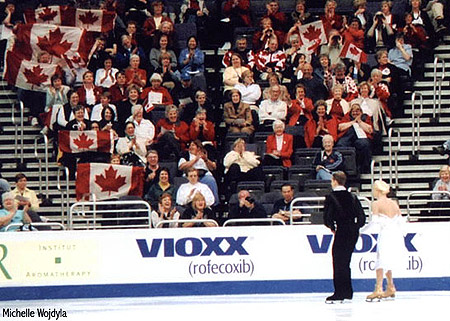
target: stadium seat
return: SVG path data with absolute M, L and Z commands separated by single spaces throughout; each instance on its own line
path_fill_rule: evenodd
M 254 137 L 254 141 L 257 142 L 266 142 L 268 136 L 272 134 L 273 133 L 267 132 L 255 132 Z
M 279 180 L 283 180 L 285 175 L 285 171 L 284 167 L 278 166 L 263 166 L 263 171 L 265 175 L 266 181 L 271 180 L 269 181 Z
M 175 44 L 176 48 L 180 50 L 186 48 L 187 39 L 192 36 L 197 36 L 197 31 L 196 24 L 194 23 L 183 23 L 179 24 L 175 24 L 174 27 L 176 38 Z
M 328 194 L 332 191 L 332 189 L 330 181 L 324 180 L 308 180 L 306 181 L 305 182 L 304 191 L 307 192 L 313 192 L 317 194 L 319 196 L 324 196 Z
M 288 169 L 287 175 L 287 179 L 293 181 L 297 180 L 298 181 L 299 191 L 303 191 L 304 189 L 305 181 L 313 178 L 313 173 L 314 169 L 310 168 L 300 165 L 294 165 L 289 168 Z
M 188 179 L 185 177 L 175 177 L 173 178 L 174 186 L 174 194 L 172 195 L 176 195 L 177 192 L 179 187 L 183 184 L 188 182 Z
M 297 165 L 303 166 L 304 168 L 308 168 L 313 169 L 313 167 L 312 163 L 315 157 L 315 155 L 321 150 L 318 148 L 300 148 L 295 150 L 294 155 L 294 164 Z
M 263 181 L 243 181 L 238 183 L 237 187 L 237 191 L 243 190 L 247 190 L 252 194 L 256 196 L 254 197 L 258 199 L 264 194 L 265 190 L 265 182 Z
M 353 179 L 358 177 L 359 173 L 357 168 L 356 159 L 356 149 L 353 147 L 335 147 L 334 149 L 342 154 L 344 159 L 344 172 L 347 174 L 348 178 L 352 178 Z
M 275 180 L 277 181 L 273 181 L 270 186 L 270 192 L 279 191 L 281 191 L 282 186 L 285 184 L 289 184 L 293 186 L 295 191 L 297 191 L 299 188 L 299 181 L 295 180 Z
M 165 117 L 165 109 L 160 108 L 156 108 L 150 112 L 152 124 L 156 125 L 160 119 L 164 119 Z
M 169 169 L 169 174 L 172 181 L 174 181 L 174 178 L 177 176 L 178 172 L 178 166 L 177 162 L 173 161 L 171 162 L 159 162 L 159 166 L 162 168 L 166 167 L 167 168 Z

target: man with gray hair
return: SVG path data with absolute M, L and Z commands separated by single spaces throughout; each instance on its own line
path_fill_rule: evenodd
M 287 106 L 286 102 L 282 101 L 280 97 L 281 95 L 281 89 L 279 85 L 275 85 L 269 88 L 269 92 L 270 98 L 262 101 L 259 110 L 259 117 L 260 125 L 264 130 L 270 131 L 273 123 L 276 120 L 280 120 L 284 122 L 286 118 L 287 112 Z

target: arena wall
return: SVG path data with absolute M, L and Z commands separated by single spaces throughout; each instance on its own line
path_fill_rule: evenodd
M 0 300 L 156 296 L 320 292 L 332 292 L 331 248 L 333 235 L 324 226 L 262 226 L 256 227 L 125 230 L 2 233 L 0 244 Z M 405 253 L 399 253 L 400 268 L 394 274 L 398 291 L 450 290 L 450 222 L 405 223 Z M 352 261 L 352 278 L 355 291 L 372 291 L 374 286 L 377 233 L 362 233 L 356 246 Z

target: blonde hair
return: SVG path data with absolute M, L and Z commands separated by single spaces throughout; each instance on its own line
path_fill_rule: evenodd
M 390 186 L 388 184 L 381 180 L 376 180 L 373 186 L 373 189 L 379 191 L 380 193 L 385 195 L 389 193 L 390 189 Z
M 202 200 L 206 202 L 205 197 L 199 192 L 197 192 L 192 199 L 192 204 L 191 202 L 192 207 L 196 212 L 198 209 L 196 205 L 196 202 L 200 200 Z
M 442 172 L 446 172 L 450 173 L 450 166 L 448 165 L 443 165 L 440 169 L 439 173 L 439 177 L 442 173 Z

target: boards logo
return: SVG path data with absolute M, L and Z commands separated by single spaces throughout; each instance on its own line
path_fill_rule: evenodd
M 308 242 L 309 242 L 312 252 L 316 254 L 327 253 L 330 247 L 333 236 L 326 234 L 328 235 L 323 235 L 322 240 L 319 245 L 319 243 L 317 235 L 307 235 Z M 376 252 L 378 234 L 361 234 L 360 236 L 362 243 L 360 248 L 355 247 L 354 253 L 361 253 Z M 408 252 L 417 252 L 417 250 L 412 243 L 413 238 L 415 237 L 416 233 L 408 233 L 404 238 L 405 247 L 407 248 Z
M 157 257 L 162 246 L 164 250 L 162 255 L 165 257 L 173 257 L 176 255 L 184 257 L 203 256 L 209 256 L 214 253 L 218 256 L 230 256 L 237 252 L 240 255 L 249 255 L 243 245 L 247 237 L 217 237 L 213 239 L 208 237 L 198 238 L 182 238 L 177 240 L 170 238 L 158 239 L 160 238 L 153 239 L 149 250 L 148 241 L 144 239 L 137 239 L 136 241 L 140 250 L 142 257 Z M 221 244 L 228 244 L 228 248 L 224 250 Z

